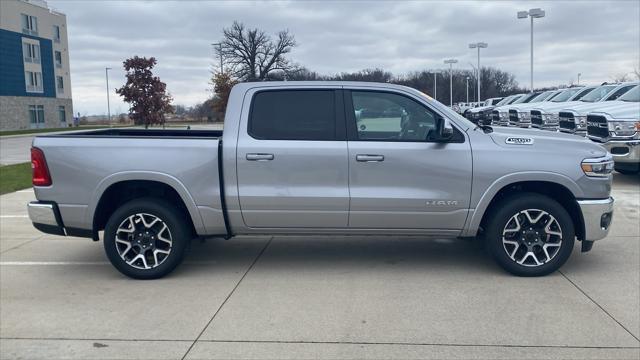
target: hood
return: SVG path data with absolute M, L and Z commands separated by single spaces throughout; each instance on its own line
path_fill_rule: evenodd
M 493 127 L 494 131 L 488 134 L 497 145 L 508 149 L 519 148 L 530 148 L 534 151 L 556 151 L 561 152 L 569 149 L 581 152 L 583 157 L 598 157 L 606 155 L 607 151 L 601 146 L 583 137 L 559 132 L 541 131 L 536 129 L 524 128 Z
M 544 113 L 555 113 L 562 109 L 570 108 L 575 106 L 591 104 L 593 103 L 578 101 L 570 101 L 568 102 L 544 102 L 540 103 L 536 106 L 531 108 L 533 110 L 543 110 Z
M 605 112 L 609 109 L 616 108 L 622 106 L 628 106 L 629 102 L 617 101 L 606 101 L 600 102 L 591 103 L 569 107 L 564 107 L 558 111 L 570 111 L 578 115 L 585 115 L 588 113 L 596 111 L 601 112 Z
M 627 105 L 622 105 L 603 110 L 602 111 L 592 112 L 595 114 L 604 114 L 608 115 L 612 119 L 630 119 L 640 121 L 640 103 L 627 103 Z

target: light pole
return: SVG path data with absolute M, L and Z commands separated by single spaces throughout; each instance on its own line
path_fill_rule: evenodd
M 467 75 L 466 80 L 466 102 L 468 105 L 469 101 L 469 78 Z
M 531 32 L 530 37 L 531 53 L 530 58 L 531 56 L 530 62 L 531 72 L 530 77 L 531 75 L 531 91 L 532 93 L 534 88 L 533 81 L 533 18 L 541 18 L 545 16 L 545 11 L 539 8 L 535 8 L 528 11 L 521 11 L 517 12 L 517 18 L 522 19 L 530 17 L 531 21 Z
M 581 84 L 580 83 L 580 79 L 581 73 L 578 73 L 577 76 L 577 85 Z
M 107 99 L 108 115 L 108 119 L 109 127 L 113 126 L 112 125 L 111 123 L 110 108 L 110 100 L 109 87 L 109 83 L 108 70 L 112 69 L 108 67 L 106 67 L 105 70 L 106 83 Z
M 443 63 L 451 65 L 450 66 L 450 106 L 451 108 L 453 104 L 452 89 L 452 68 L 453 64 L 458 62 L 458 60 L 454 59 L 448 59 L 443 61 L 445 62 Z
M 222 43 L 218 42 L 220 43 L 213 43 L 210 45 L 214 46 L 218 46 L 219 50 L 220 64 L 220 72 L 223 73 L 223 62 L 222 47 Z
M 483 48 L 487 48 L 489 44 L 482 42 L 479 42 L 475 43 L 469 44 L 469 48 L 474 49 L 472 48 L 477 48 L 477 73 L 478 71 L 477 78 L 477 100 L 478 104 L 481 100 L 480 91 L 480 75 L 481 70 L 480 63 L 480 49 Z
M 437 100 L 437 79 L 438 71 L 434 71 L 434 100 L 438 101 Z

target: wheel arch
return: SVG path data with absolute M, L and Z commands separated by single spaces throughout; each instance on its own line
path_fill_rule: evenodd
M 184 185 L 177 179 L 169 175 L 155 172 L 125 172 L 111 175 L 99 184 L 95 191 L 88 209 L 86 223 L 91 224 L 95 239 L 97 239 L 97 232 L 103 229 L 109 217 L 117 207 L 130 200 L 143 197 L 159 197 L 172 203 L 184 211 L 195 233 L 202 233 L 204 229 L 204 224 L 194 200 Z
M 514 176 L 510 176 L 500 179 L 492 184 L 482 197 L 475 209 L 465 232 L 465 236 L 476 236 L 483 226 L 487 219 L 491 214 L 494 206 L 502 199 L 515 193 L 524 192 L 532 192 L 548 196 L 559 202 L 567 211 L 571 217 L 574 225 L 576 235 L 579 240 L 583 240 L 585 236 L 585 226 L 583 217 L 577 199 L 581 197 L 582 191 L 579 186 L 568 178 L 562 175 L 549 173 L 538 173 L 534 176 L 528 173 L 526 177 Z

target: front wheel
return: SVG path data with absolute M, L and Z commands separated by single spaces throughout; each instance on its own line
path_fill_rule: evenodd
M 162 200 L 153 198 L 145 198 L 130 201 L 118 208 L 109 219 L 105 227 L 104 238 L 104 245 L 107 256 L 115 268 L 125 275 L 137 279 L 155 279 L 165 276 L 181 263 L 192 235 L 191 229 L 182 213 L 176 209 L 174 205 Z
M 524 193 L 508 197 L 495 206 L 487 225 L 485 241 L 489 251 L 498 264 L 510 273 L 520 276 L 544 276 L 557 270 L 566 262 L 572 251 L 575 240 L 575 232 L 572 219 L 564 207 L 554 200 L 544 195 L 529 193 Z

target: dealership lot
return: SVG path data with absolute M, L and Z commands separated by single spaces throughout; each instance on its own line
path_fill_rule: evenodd
M 640 352 L 640 184 L 638 178 L 615 174 L 613 195 L 616 199 L 614 226 L 608 238 L 596 243 L 592 252 L 580 255 L 579 246 L 561 272 L 542 278 L 516 278 L 505 273 L 476 246 L 465 241 L 429 241 L 418 238 L 348 237 L 252 237 L 194 242 L 186 263 L 166 279 L 138 282 L 124 277 L 107 262 L 101 243 L 41 234 L 34 229 L 26 216 L 25 204 L 34 197 L 31 189 L 0 196 L 0 358 L 368 358 L 514 358 L 639 358 Z

